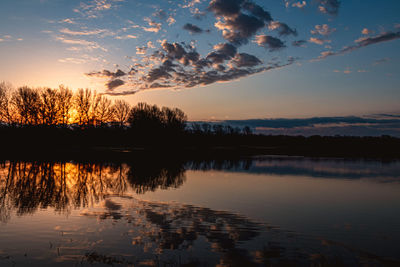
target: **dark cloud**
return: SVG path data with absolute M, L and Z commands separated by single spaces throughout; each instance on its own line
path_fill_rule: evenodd
M 293 41 L 292 44 L 293 46 L 298 47 L 302 47 L 308 42 L 305 40 L 295 40 L 297 41 Z
M 112 90 L 116 88 L 125 84 L 125 82 L 123 80 L 119 79 L 114 79 L 116 80 L 112 80 L 106 83 L 106 85 L 108 89 L 108 90 Z
M 297 30 L 295 29 L 290 28 L 286 23 L 284 23 L 276 21 L 272 21 L 268 26 L 269 29 L 272 30 L 278 30 L 279 35 L 282 36 L 292 35 L 297 36 Z
M 244 1 L 245 0 L 214 0 L 210 1 L 209 6 L 208 8 L 217 15 L 226 16 L 238 15 L 241 9 L 241 6 Z
M 236 45 L 246 44 L 248 42 L 249 38 L 256 34 L 259 30 L 265 27 L 272 19 L 270 13 L 265 10 L 260 6 L 248 0 L 212 0 L 209 5 L 208 9 L 214 13 L 218 18 L 218 22 L 214 25 L 220 30 L 222 30 L 223 37 L 230 42 Z
M 254 3 L 247 1 L 245 1 L 243 5 L 243 7 L 244 9 L 249 11 L 251 14 L 267 22 L 272 21 L 272 18 L 269 12 L 265 11 L 262 7 Z
M 221 43 L 214 46 L 215 51 L 212 52 L 208 54 L 206 58 L 212 62 L 215 63 L 221 63 L 234 57 L 237 51 L 237 48 L 234 46 L 230 44 L 225 43 Z
M 286 47 L 284 43 L 279 39 L 271 36 L 265 35 L 260 35 L 256 37 L 256 43 L 260 46 L 264 47 L 270 50 L 271 51 L 275 51 L 283 48 Z
M 383 42 L 394 40 L 400 38 L 400 31 L 398 32 L 389 32 L 383 33 L 374 37 L 364 37 L 357 40 L 355 41 L 360 45 L 358 46 L 362 47 L 378 43 Z
M 398 32 L 385 32 L 373 37 L 364 37 L 359 39 L 354 42 L 358 43 L 355 45 L 345 47 L 340 50 L 335 52 L 331 51 L 326 51 L 321 53 L 321 55 L 316 59 L 318 60 L 326 58 L 330 56 L 337 55 L 339 55 L 351 52 L 358 49 L 371 45 L 377 44 L 382 42 L 386 42 L 398 39 L 400 38 L 400 31 Z
M 200 33 L 204 32 L 202 31 L 204 30 L 199 27 L 195 25 L 188 23 L 184 25 L 183 28 L 184 29 L 188 31 L 193 34 Z
M 104 70 L 97 72 L 86 73 L 87 76 L 103 78 L 116 78 L 121 77 L 126 75 L 126 73 L 119 69 L 115 72 L 112 72 L 108 70 Z
M 256 34 L 258 30 L 262 29 L 266 25 L 263 21 L 253 16 L 247 15 L 242 13 L 238 15 L 233 17 L 225 17 L 225 22 L 219 21 L 214 25 L 218 28 L 223 31 L 223 37 L 230 42 L 236 45 L 241 45 L 247 43 L 249 38 Z
M 338 0 L 316 0 L 319 4 L 319 11 L 323 13 L 326 13 L 332 15 L 337 15 L 340 7 L 341 2 Z
M 214 50 L 203 59 L 193 46 L 182 43 L 171 43 L 163 41 L 159 50 L 155 51 L 152 55 L 144 56 L 144 60 L 151 60 L 159 63 L 145 65 L 145 66 L 138 64 L 128 72 L 126 80 L 129 80 L 129 85 L 136 89 L 116 93 L 113 89 L 126 83 L 119 79 L 115 79 L 113 75 L 107 77 L 112 78 L 106 85 L 109 89 L 107 94 L 112 95 L 124 95 L 137 93 L 139 91 L 160 88 L 188 88 L 198 86 L 206 85 L 218 82 L 225 82 L 234 80 L 254 74 L 287 66 L 295 62 L 295 58 L 288 58 L 286 63 L 275 62 L 264 67 L 261 60 L 255 56 L 247 53 L 237 53 L 237 48 L 231 44 L 227 43 L 221 43 L 214 46 Z
M 232 59 L 231 63 L 240 68 L 241 67 L 253 67 L 262 64 L 262 61 L 256 57 L 252 55 L 245 53 L 239 53 Z

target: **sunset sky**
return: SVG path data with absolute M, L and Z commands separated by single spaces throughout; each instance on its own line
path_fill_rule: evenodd
M 0 81 L 8 81 L 16 87 L 24 85 L 57 87 L 61 83 L 73 89 L 88 87 L 107 94 L 114 98 L 122 98 L 133 104 L 144 101 L 162 106 L 174 106 L 183 109 L 191 120 L 270 118 L 284 117 L 293 118 L 320 116 L 356 116 L 376 114 L 400 114 L 400 1 L 396 0 L 263 0 L 189 0 L 185 1 L 127 0 L 0 0 Z

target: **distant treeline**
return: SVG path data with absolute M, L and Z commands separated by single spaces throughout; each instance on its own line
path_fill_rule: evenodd
M 46 88 L 32 88 L 25 86 L 14 89 L 8 84 L 3 81 L 0 85 L 0 121 L 3 126 L 25 127 L 40 126 L 51 126 L 74 128 L 92 128 L 125 127 L 135 128 L 136 131 L 157 132 L 168 130 L 177 132 L 188 131 L 195 133 L 201 133 L 208 134 L 212 133 L 219 134 L 251 134 L 249 126 L 242 129 L 219 125 L 211 125 L 206 123 L 200 124 L 191 124 L 188 128 L 186 115 L 181 109 L 164 107 L 160 108 L 155 105 L 151 105 L 144 103 L 140 103 L 133 107 L 123 100 L 118 100 L 112 101 L 105 96 L 89 89 L 79 89 L 75 92 L 68 88 L 61 85 L 58 89 Z
M 113 101 L 102 95 L 88 89 L 79 89 L 75 92 L 63 86 L 57 89 L 20 87 L 15 89 L 5 83 L 0 83 L 0 139 L 2 152 L 0 156 L 7 157 L 32 154 L 45 151 L 56 151 L 57 156 L 71 154 L 71 158 L 78 155 L 92 158 L 101 155 L 107 157 L 112 150 L 116 157 L 115 151 L 151 150 L 164 148 L 175 153 L 186 153 L 202 155 L 209 153 L 218 153 L 223 157 L 232 153 L 240 155 L 269 154 L 319 156 L 394 157 L 400 158 L 400 139 L 388 136 L 377 137 L 317 136 L 306 137 L 300 136 L 273 136 L 253 134 L 249 127 L 235 128 L 230 126 L 205 123 L 188 123 L 186 114 L 181 109 L 162 107 L 142 103 L 132 106 L 122 100 Z

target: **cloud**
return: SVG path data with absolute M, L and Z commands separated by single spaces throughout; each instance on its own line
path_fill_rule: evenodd
M 284 43 L 279 39 L 271 36 L 265 35 L 258 35 L 257 37 L 256 35 L 256 40 L 255 42 L 260 46 L 267 48 L 271 51 L 274 51 L 279 50 L 286 47 Z
M 305 47 L 305 44 L 308 42 L 305 40 L 295 40 L 297 41 L 293 41 L 292 44 L 293 46 L 298 47 Z
M 255 17 L 244 14 L 240 14 L 240 15 L 232 17 L 233 18 L 226 17 L 224 22 L 220 20 L 215 23 L 215 27 L 220 30 L 222 30 L 222 34 L 225 39 L 234 44 L 239 45 L 246 44 L 249 38 L 253 36 L 259 30 L 265 26 L 264 22 L 259 19 Z
M 374 32 L 367 28 L 365 28 L 360 32 L 364 35 L 368 35 L 374 33 Z
M 126 75 L 126 73 L 119 69 L 116 70 L 118 71 L 112 72 L 108 70 L 102 70 L 102 71 L 86 73 L 86 75 L 91 77 L 106 78 L 115 78 L 122 77 Z
M 109 10 L 115 7 L 115 3 L 122 2 L 124 1 L 122 0 L 93 0 L 87 3 L 81 2 L 78 8 L 74 9 L 74 12 L 81 14 L 83 16 L 90 18 L 96 18 L 98 17 L 100 12 L 107 10 Z
M 307 2 L 305 1 L 300 1 L 294 2 L 291 0 L 285 0 L 285 4 L 286 8 L 290 7 L 291 5 L 291 7 L 304 8 L 307 4 Z
M 64 59 L 59 59 L 58 62 L 63 63 L 81 64 L 83 64 L 87 62 L 85 59 L 79 58 L 62 58 Z
M 127 34 L 129 35 L 120 36 L 116 36 L 115 39 L 123 40 L 132 39 L 136 39 L 137 37 L 138 36 Z
M 163 10 L 161 9 L 152 14 L 154 16 L 162 20 L 166 20 L 167 16 L 167 13 Z
M 255 56 L 247 53 L 237 53 L 237 48 L 231 44 L 227 43 L 221 43 L 214 46 L 212 51 L 204 58 L 200 56 L 193 45 L 184 43 L 170 43 L 163 39 L 160 45 L 161 48 L 155 51 L 150 55 L 143 57 L 143 63 L 150 60 L 155 63 L 142 66 L 136 70 L 127 72 L 120 71 L 114 72 L 104 70 L 87 74 L 88 76 L 105 78 L 109 80 L 106 84 L 108 89 L 107 94 L 114 95 L 118 95 L 133 94 L 143 90 L 171 88 L 189 88 L 198 86 L 202 86 L 218 82 L 226 82 L 236 80 L 251 75 L 262 72 L 284 67 L 292 64 L 296 59 L 290 58 L 285 62 L 277 62 L 263 66 L 262 61 Z M 122 92 L 114 91 L 117 86 L 110 86 L 110 82 L 115 81 L 117 77 L 126 83 L 123 84 L 134 89 L 126 90 Z
M 318 7 L 320 12 L 325 13 L 331 15 L 337 15 L 340 7 L 341 2 L 338 0 L 314 0 L 319 3 L 319 7 Z
M 76 22 L 69 18 L 63 20 L 61 20 L 60 23 L 61 23 L 76 24 Z
M 335 70 L 332 72 L 339 73 L 349 74 L 353 72 L 348 68 L 346 68 L 346 69 L 342 71 L 340 70 Z
M 96 35 L 109 32 L 109 31 L 104 29 L 100 29 L 89 31 L 73 31 L 67 28 L 64 28 L 60 30 L 60 32 L 65 34 L 77 36 L 81 36 Z
M 292 35 L 297 36 L 297 30 L 293 29 L 292 29 L 286 24 L 281 22 L 275 21 L 271 21 L 268 26 L 269 30 L 278 30 L 279 35 L 284 36 L 288 35 Z
M 245 53 L 238 53 L 231 61 L 232 64 L 239 68 L 242 67 L 253 67 L 262 64 L 262 61 L 256 57 L 252 55 Z
M 243 0 L 212 0 L 207 8 L 217 16 L 217 22 L 214 24 L 217 29 L 221 30 L 224 38 L 235 45 L 242 45 L 247 43 L 249 39 L 257 33 L 261 29 L 265 27 L 265 24 L 273 20 L 269 13 L 260 6 L 252 2 Z
M 237 51 L 236 47 L 230 44 L 225 43 L 221 43 L 214 46 L 214 51 L 208 54 L 206 58 L 206 59 L 211 61 L 213 63 L 222 63 L 226 60 L 228 60 L 234 57 Z
M 107 49 L 106 49 L 102 47 L 97 43 L 92 41 L 89 41 L 81 39 L 70 39 L 60 36 L 61 37 L 56 37 L 56 41 L 57 40 L 65 44 L 77 45 L 86 46 L 84 47 L 88 50 L 99 49 L 104 51 L 107 52 Z
M 201 33 L 204 31 L 201 28 L 195 25 L 188 23 L 187 23 L 183 26 L 183 30 L 184 29 L 188 31 L 192 34 L 196 34 Z
M 320 56 L 316 59 L 312 60 L 312 61 L 324 59 L 330 56 L 337 55 L 339 55 L 351 52 L 367 46 L 368 46 L 384 42 L 392 41 L 400 38 L 400 32 L 386 32 L 380 34 L 373 37 L 363 37 L 356 40 L 357 45 L 355 45 L 347 46 L 338 51 L 334 52 L 332 51 L 328 51 L 322 52 Z
M 146 21 L 148 23 L 149 27 L 142 27 L 142 28 L 144 31 L 157 33 L 161 30 L 162 24 L 160 23 L 155 22 L 151 20 L 152 19 L 146 17 L 145 19 L 144 17 L 144 21 Z
M 327 36 L 336 31 L 336 29 L 335 28 L 331 28 L 326 24 L 322 24 L 324 25 L 317 25 L 316 24 L 315 29 L 311 30 L 311 34 L 315 34 L 314 35 L 318 34 L 322 35 Z
M 176 24 L 176 21 L 174 17 L 170 16 L 169 16 L 167 20 L 168 25 L 170 26 L 174 24 L 175 22 Z
M 325 43 L 331 43 L 331 40 L 324 39 L 313 37 L 312 36 L 309 40 L 310 43 L 314 43 L 319 45 L 323 45 Z
M 146 54 L 147 50 L 147 47 L 145 46 L 141 47 L 136 47 L 136 54 L 138 54 L 142 55 Z
M 125 84 L 125 82 L 123 80 L 119 79 L 114 79 L 116 80 L 112 80 L 106 83 L 106 87 L 110 90 L 112 90 L 116 88 Z

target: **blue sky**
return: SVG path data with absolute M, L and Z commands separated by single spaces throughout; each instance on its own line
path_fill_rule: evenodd
M 94 0 L 82 1 L 60 0 L 2 0 L 0 12 L 0 80 L 9 82 L 16 86 L 56 86 L 63 84 L 75 89 L 85 86 L 108 94 L 114 98 L 123 98 L 133 104 L 143 101 L 155 104 L 182 108 L 193 120 L 262 118 L 364 115 L 383 113 L 399 113 L 400 91 L 399 59 L 400 55 L 400 2 L 396 0 L 304 0 L 268 0 L 263 1 L 237 0 L 145 1 L 115 0 Z

